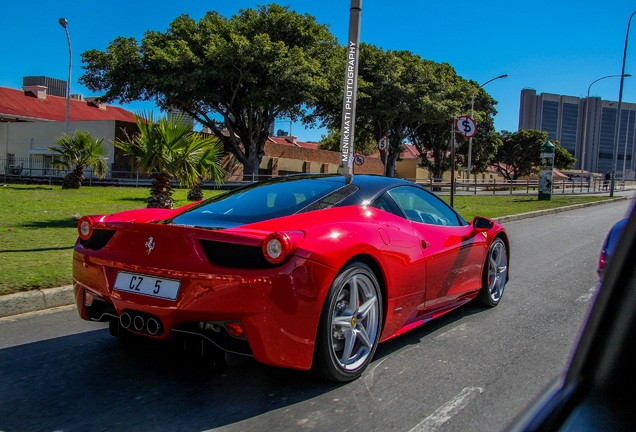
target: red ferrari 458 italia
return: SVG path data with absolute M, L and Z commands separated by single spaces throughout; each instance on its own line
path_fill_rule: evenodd
M 489 308 L 499 304 L 508 278 L 509 242 L 503 226 L 481 216 L 468 223 L 435 194 L 409 181 L 378 176 L 306 175 L 288 176 L 251 184 L 175 210 L 143 209 L 104 215 L 83 216 L 78 223 L 79 238 L 74 248 L 73 267 L 75 296 L 82 319 L 107 322 L 113 336 L 134 334 L 157 339 L 183 337 L 225 352 L 248 356 L 266 364 L 303 370 L 312 370 L 329 379 L 344 382 L 358 378 L 370 362 L 379 342 L 385 341 L 474 299 Z

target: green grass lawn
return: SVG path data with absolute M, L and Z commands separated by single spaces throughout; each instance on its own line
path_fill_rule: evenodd
M 482 216 L 493 218 L 536 211 L 585 203 L 610 199 L 607 195 L 597 196 L 564 196 L 552 194 L 551 200 L 538 201 L 536 194 L 532 195 L 474 195 L 470 196 L 466 195 L 454 196 L 454 207 L 465 219 L 469 221 L 476 216 Z M 446 202 L 450 202 L 450 196 L 441 196 Z
M 78 190 L 63 190 L 58 186 L 11 185 L 0 188 L 0 295 L 41 288 L 54 287 L 71 283 L 71 271 L 72 249 L 77 237 L 76 221 L 80 216 L 90 214 L 107 214 L 119 211 L 145 207 L 149 192 L 148 188 L 100 187 L 83 187 Z M 553 196 L 551 201 L 537 201 L 536 196 L 456 196 L 454 200 L 456 209 L 469 221 L 476 215 L 495 217 L 604 199 L 608 197 Z M 187 204 L 186 190 L 179 189 L 174 192 L 175 206 Z M 203 192 L 206 198 L 219 192 L 207 190 Z
M 107 214 L 119 211 L 145 207 L 150 188 L 98 187 L 83 187 L 78 190 L 62 190 L 60 186 L 12 185 L 0 188 L 0 295 L 40 288 L 60 286 L 71 283 L 71 270 L 72 250 L 77 237 L 77 221 L 80 216 L 90 214 Z M 177 189 L 173 196 L 176 206 L 188 204 L 185 189 Z M 204 191 L 206 199 L 219 191 Z

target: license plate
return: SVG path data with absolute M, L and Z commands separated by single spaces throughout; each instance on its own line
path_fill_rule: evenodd
M 114 288 L 115 290 L 134 293 L 154 297 L 175 301 L 179 291 L 181 281 L 159 278 L 146 275 L 123 272 L 119 272 L 115 281 Z

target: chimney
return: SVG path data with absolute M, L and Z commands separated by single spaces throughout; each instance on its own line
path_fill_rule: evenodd
M 29 93 L 33 96 L 39 99 L 46 99 L 47 93 L 47 88 L 46 86 L 36 85 L 26 85 L 22 87 L 25 94 L 25 95 L 29 95 Z
M 102 102 L 100 102 L 98 97 L 86 97 L 85 100 L 89 106 L 95 107 L 104 110 L 106 109 L 106 104 Z
M 281 138 L 294 145 L 299 147 L 299 146 L 297 142 L 297 136 L 289 135 L 285 135 L 283 136 L 279 136 L 276 138 Z

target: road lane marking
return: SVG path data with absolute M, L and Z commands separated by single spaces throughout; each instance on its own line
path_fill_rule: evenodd
M 595 294 L 597 290 L 597 285 L 596 285 L 590 289 L 587 294 L 585 294 L 576 299 L 576 302 L 588 302 Z
M 440 407 L 434 412 L 413 428 L 408 432 L 430 432 L 434 431 L 440 427 L 465 407 L 485 389 L 478 387 L 466 387 L 457 396 Z
M 445 338 L 445 337 L 457 332 L 462 332 L 466 331 L 467 326 L 466 323 L 464 323 L 454 327 L 447 331 L 435 337 L 435 339 L 440 339 Z

